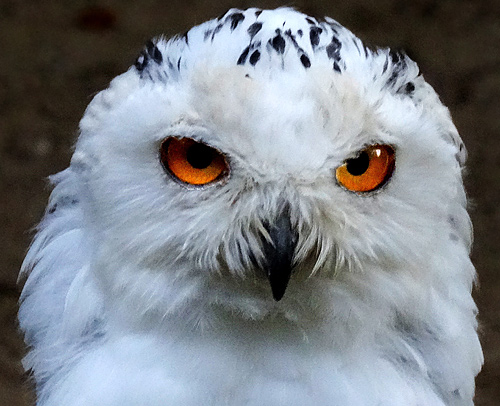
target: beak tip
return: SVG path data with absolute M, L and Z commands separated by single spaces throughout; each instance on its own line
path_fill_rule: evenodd
M 285 292 L 277 294 L 273 292 L 273 299 L 277 302 L 278 302 L 282 299 L 285 294 Z
M 270 277 L 270 282 L 272 294 L 273 297 L 276 302 L 280 301 L 283 297 L 287 288 L 289 277 L 290 274 L 288 272 L 288 277 L 284 279 L 279 279 L 277 280 L 273 278 L 272 280 Z

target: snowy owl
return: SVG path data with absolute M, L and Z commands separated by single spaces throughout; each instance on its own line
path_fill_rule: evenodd
M 26 279 L 18 318 L 30 351 L 23 362 L 35 379 L 39 406 L 414 406 L 473 405 L 474 380 L 483 362 L 477 333 L 476 308 L 470 293 L 476 274 L 470 260 L 471 228 L 461 176 L 466 152 L 448 111 L 412 61 L 402 52 L 369 49 L 349 31 L 331 18 L 316 19 L 289 8 L 266 10 L 254 9 L 231 11 L 171 39 L 158 38 L 148 43 L 134 65 L 91 101 L 80 124 L 80 133 L 69 168 L 51 178 L 54 187 L 45 216 L 23 264 L 21 276 Z

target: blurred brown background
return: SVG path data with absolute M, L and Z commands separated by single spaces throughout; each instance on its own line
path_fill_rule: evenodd
M 486 364 L 478 380 L 476 404 L 482 406 L 500 405 L 500 281 L 496 265 L 499 258 L 500 190 L 499 186 L 500 166 L 500 0 L 338 0 L 286 3 L 271 1 L 222 0 L 210 3 L 198 0 L 47 0 L 0 0 L 0 321 L 0 406 L 24 406 L 33 403 L 20 363 L 24 350 L 15 321 L 19 289 L 16 285 L 17 272 L 30 240 L 29 229 L 35 225 L 43 212 L 49 192 L 44 178 L 65 168 L 68 164 L 79 120 L 92 96 L 131 64 L 147 39 L 161 33 L 172 35 L 220 14 L 231 7 L 245 8 L 253 6 L 272 8 L 286 4 L 295 6 L 314 15 L 329 15 L 348 27 L 369 44 L 403 48 L 418 62 L 426 78 L 436 89 L 450 109 L 469 151 L 467 183 L 475 229 L 474 260 L 479 273 L 480 287 L 474 294 L 479 305 Z

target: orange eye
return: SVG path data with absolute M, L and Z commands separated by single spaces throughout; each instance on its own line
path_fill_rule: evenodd
M 347 189 L 354 192 L 368 192 L 376 189 L 386 183 L 391 176 L 393 172 L 395 164 L 395 154 L 393 148 L 387 145 L 373 145 L 362 150 L 356 158 L 346 160 L 345 163 L 336 169 L 336 177 L 338 182 Z
M 175 178 L 185 184 L 200 186 L 208 184 L 220 179 L 224 176 L 228 174 L 229 168 L 223 155 L 215 149 L 204 144 L 189 138 L 181 138 L 169 137 L 162 142 L 160 149 L 160 159 L 165 169 Z

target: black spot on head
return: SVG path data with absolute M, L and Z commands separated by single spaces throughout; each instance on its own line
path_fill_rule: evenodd
M 155 44 L 150 40 L 146 43 L 146 51 L 148 55 L 148 56 L 152 58 L 155 52 L 155 48 L 156 48 Z
M 303 36 L 303 32 L 300 28 L 297 32 L 297 33 L 301 38 Z
M 395 83 L 400 75 L 404 72 L 407 67 L 406 57 L 404 53 L 400 51 L 390 50 L 389 52 L 389 56 L 391 60 L 392 64 L 392 71 L 391 75 L 387 81 L 387 86 L 394 86 Z
M 415 90 L 415 86 L 413 82 L 408 82 L 405 87 L 405 92 L 408 94 L 410 94 L 414 92 Z
M 292 33 L 290 28 L 289 30 L 286 30 L 284 34 L 289 38 L 295 48 L 301 53 L 303 53 L 304 52 L 297 42 L 295 37 Z
M 389 86 L 393 86 L 399 76 L 399 72 L 398 70 L 394 70 L 391 74 L 391 75 L 387 81 L 387 85 Z
M 181 38 L 184 40 L 187 45 L 189 45 L 188 32 L 189 31 L 185 31 L 182 36 Z
M 320 34 L 322 33 L 323 29 L 319 27 L 315 26 L 314 26 L 310 28 L 310 32 L 309 35 L 311 44 L 314 49 L 319 43 L 320 41 Z
M 141 53 L 137 58 L 135 61 L 134 65 L 139 72 L 142 72 L 146 67 L 148 63 L 148 60 L 145 55 Z
M 309 59 L 307 55 L 303 54 L 300 56 L 300 60 L 301 62 L 305 68 L 309 68 L 311 65 L 310 59 Z
M 260 22 L 256 22 L 252 24 L 251 24 L 248 29 L 247 31 L 249 35 L 253 38 L 261 29 L 263 24 Z
M 240 23 L 241 22 L 245 19 L 245 16 L 241 13 L 236 13 L 232 14 L 227 18 L 231 20 L 231 31 L 234 31 Z
M 274 49 L 280 54 L 283 54 L 285 49 L 285 44 L 286 46 L 285 40 L 279 31 L 278 29 L 277 31 L 277 35 L 273 38 L 269 40 L 269 42 Z
M 255 16 L 258 17 L 259 17 L 262 12 L 262 10 L 258 10 L 256 11 L 255 12 Z
M 168 56 L 167 59 L 167 64 L 169 68 L 169 69 L 173 70 L 174 69 L 174 65 L 172 61 Z
M 237 65 L 243 65 L 246 61 L 250 48 L 250 46 L 247 46 L 243 51 L 239 57 L 237 63 Z
M 255 50 L 251 55 L 249 59 L 250 64 L 253 66 L 259 61 L 261 55 L 259 50 Z
M 316 23 L 312 18 L 308 17 L 306 17 L 306 21 L 311 25 L 316 25 Z
M 149 40 L 146 44 L 144 48 L 139 56 L 136 60 L 134 64 L 137 70 L 141 72 L 147 67 L 150 61 L 154 61 L 155 63 L 159 64 L 163 61 L 163 57 L 161 52 L 153 41 Z
M 153 59 L 156 63 L 160 64 L 162 62 L 163 58 L 162 54 L 156 46 L 155 45 L 153 52 Z
M 339 28 L 341 31 L 343 27 L 338 23 L 333 21 L 326 21 L 326 22 L 334 34 L 338 36 L 339 34 Z
M 358 42 L 356 38 L 352 38 L 352 41 L 356 48 L 358 52 L 358 54 L 362 55 L 361 54 L 361 52 L 359 47 Z
M 394 50 L 390 50 L 389 55 L 391 58 L 391 62 L 394 64 L 398 64 L 403 58 L 402 52 Z
M 340 57 L 340 50 L 342 46 L 341 42 L 334 35 L 330 43 L 326 48 L 327 55 L 329 59 L 333 59 L 338 62 L 341 58 Z
M 387 71 L 388 65 L 388 59 L 386 59 L 386 60 L 383 67 L 382 74 L 383 74 Z
M 337 62 L 336 60 L 333 65 L 333 68 L 336 72 L 341 73 L 341 71 L 340 67 Z
M 211 40 L 213 41 L 216 34 L 221 31 L 222 27 L 223 29 L 223 24 L 218 24 L 213 31 L 211 36 Z

